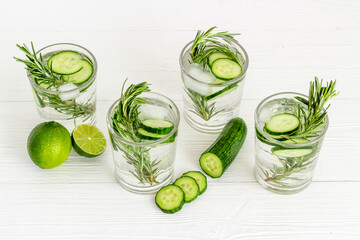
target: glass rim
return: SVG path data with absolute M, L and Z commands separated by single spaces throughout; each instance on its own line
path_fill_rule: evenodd
M 139 146 L 146 146 L 150 147 L 154 145 L 158 145 L 158 144 L 163 142 L 170 138 L 173 134 L 178 131 L 178 128 L 180 120 L 180 113 L 177 106 L 176 105 L 171 99 L 162 94 L 154 92 L 147 92 L 142 94 L 151 94 L 149 95 L 159 96 L 166 99 L 168 101 L 169 101 L 172 106 L 171 107 L 174 111 L 176 115 L 176 119 L 174 123 L 174 127 L 171 132 L 161 139 L 143 142 L 136 142 L 128 140 L 124 138 L 114 131 L 113 127 L 111 125 L 112 111 L 118 104 L 120 100 L 120 98 L 115 101 L 110 107 L 107 113 L 106 119 L 107 121 L 107 125 L 108 129 L 112 135 L 113 135 L 122 142 L 130 145 Z
M 48 45 L 42 48 L 36 52 L 36 56 L 37 55 L 42 51 L 46 49 L 54 46 L 63 45 L 69 45 L 77 47 L 82 49 L 92 58 L 93 62 L 93 72 L 91 77 L 85 83 L 80 85 L 73 89 L 64 91 L 51 90 L 43 88 L 36 83 L 33 78 L 29 75 L 29 71 L 27 69 L 27 75 L 29 79 L 31 84 L 36 90 L 51 94 L 68 93 L 70 93 L 76 91 L 80 91 L 86 88 L 91 85 L 94 81 L 96 77 L 97 71 L 97 62 L 95 56 L 88 49 L 77 44 L 71 43 L 53 43 L 55 44 Z
M 308 142 L 299 144 L 285 143 L 272 138 L 272 137 L 265 132 L 263 130 L 260 126 L 259 122 L 258 121 L 258 117 L 260 110 L 261 106 L 269 100 L 269 99 L 279 95 L 290 94 L 296 95 L 304 97 L 308 100 L 308 96 L 305 95 L 300 93 L 294 92 L 280 92 L 271 95 L 265 98 L 260 102 L 256 108 L 254 115 L 255 121 L 255 126 L 258 131 L 269 141 L 277 145 L 291 147 L 289 148 L 295 147 L 293 148 L 305 147 L 318 141 L 322 138 L 323 138 L 328 129 L 329 121 L 328 114 L 326 114 L 324 128 L 318 136 L 312 139 Z
M 228 40 L 233 43 L 243 51 L 245 60 L 245 64 L 240 75 L 237 77 L 231 80 L 223 82 L 224 83 L 209 83 L 203 82 L 195 78 L 189 74 L 188 73 L 185 68 L 182 62 L 182 58 L 184 55 L 187 49 L 194 41 L 194 40 L 191 41 L 185 45 L 180 54 L 179 60 L 180 66 L 183 72 L 189 77 L 193 80 L 199 83 L 204 84 L 211 86 L 227 86 L 232 84 L 238 82 L 242 81 L 246 74 L 248 68 L 249 62 L 249 58 L 247 53 L 244 47 L 237 42 L 236 40 L 230 39 Z M 225 39 L 224 38 L 220 36 L 219 38 Z

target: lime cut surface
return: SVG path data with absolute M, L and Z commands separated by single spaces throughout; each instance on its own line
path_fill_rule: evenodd
M 74 130 L 72 134 L 72 141 L 74 150 L 80 155 L 82 156 L 89 157 L 94 157 L 98 156 L 103 153 L 106 147 L 106 142 L 105 138 L 103 134 L 99 129 L 94 126 L 86 124 L 82 124 L 82 125 L 77 126 Z

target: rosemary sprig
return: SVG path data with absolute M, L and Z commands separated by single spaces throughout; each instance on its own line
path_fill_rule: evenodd
M 33 43 L 31 41 L 31 52 L 25 44 L 22 45 L 24 46 L 16 45 L 21 51 L 25 53 L 27 59 L 22 59 L 14 57 L 17 61 L 24 63 L 29 74 L 29 78 L 31 76 L 38 85 L 43 85 L 47 86 L 47 89 L 60 87 L 59 86 L 65 82 L 61 76 L 53 72 L 51 66 L 49 67 L 43 57 L 41 53 L 37 54 L 40 56 L 37 56 Z
M 127 140 L 135 142 L 140 142 L 141 140 L 136 133 L 140 123 L 139 116 L 139 108 L 141 104 L 146 103 L 146 99 L 139 97 L 142 93 L 151 91 L 146 81 L 135 85 L 131 84 L 124 93 L 124 87 L 127 80 L 126 78 L 122 88 L 120 100 L 112 118 L 112 126 L 115 132 Z M 160 161 L 151 161 L 149 152 L 149 148 L 122 143 L 118 141 L 116 144 L 119 145 L 126 158 L 128 163 L 134 167 L 134 171 L 130 172 L 143 184 L 147 183 L 152 184 L 158 183 L 156 179 L 158 172 L 157 166 Z
M 193 62 L 201 64 L 205 68 L 207 65 L 207 60 L 210 54 L 217 52 L 221 52 L 226 54 L 236 61 L 240 63 L 238 56 L 240 54 L 236 48 L 230 48 L 229 45 L 223 43 L 218 39 L 221 39 L 227 43 L 231 45 L 231 41 L 235 41 L 234 36 L 240 34 L 234 33 L 230 33 L 226 31 L 221 32 L 213 33 L 213 30 L 217 27 L 215 26 L 208 30 L 203 32 L 199 30 L 197 33 L 190 51 L 190 55 Z
M 339 92 L 335 91 L 336 80 L 332 81 L 326 83 L 326 86 L 323 86 L 323 80 L 319 81 L 319 80 L 316 76 L 314 81 L 310 82 L 309 93 L 308 99 L 298 96 L 294 98 L 307 106 L 306 112 L 299 104 L 297 114 L 301 122 L 299 129 L 294 135 L 293 137 L 301 137 L 306 138 L 315 137 L 319 135 L 320 129 L 325 123 L 325 118 L 330 105 L 325 106 L 328 101 L 339 94 Z
M 187 91 L 186 91 L 188 95 L 191 99 L 193 103 L 195 110 L 189 110 L 205 120 L 206 121 L 207 121 L 211 118 L 217 114 L 221 112 L 221 110 L 216 112 L 215 111 L 215 102 L 209 104 L 205 98 L 205 97 L 202 96 L 194 91 L 187 89 Z
M 15 57 L 13 58 L 17 61 L 25 64 L 25 68 L 28 72 L 28 76 L 34 79 L 35 83 L 44 88 L 50 90 L 56 90 L 63 84 L 67 82 L 63 80 L 61 75 L 55 73 L 52 69 L 43 58 L 42 53 L 36 54 L 36 52 L 33 44 L 31 41 L 31 50 L 24 44 L 21 46 L 17 44 L 16 46 L 26 55 L 26 59 L 22 59 Z M 39 102 L 39 107 L 49 107 L 54 109 L 60 113 L 70 115 L 69 119 L 74 118 L 81 117 L 83 116 L 87 118 L 93 114 L 95 110 L 95 105 L 91 101 L 92 97 L 85 103 L 80 104 L 76 103 L 75 99 L 64 101 L 58 95 L 47 93 L 43 91 L 39 91 L 34 88 L 34 91 Z

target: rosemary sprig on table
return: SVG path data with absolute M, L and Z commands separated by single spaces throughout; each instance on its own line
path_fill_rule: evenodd
M 55 73 L 52 69 L 43 58 L 42 53 L 36 54 L 36 52 L 33 44 L 31 41 L 31 50 L 24 44 L 21 46 L 17 44 L 16 46 L 26 55 L 26 59 L 22 59 L 15 57 L 13 58 L 17 61 L 25 64 L 25 68 L 28 72 L 28 76 L 34 79 L 35 83 L 45 89 L 52 90 L 57 90 L 61 85 L 67 83 L 63 79 L 61 75 Z M 52 94 L 39 90 L 39 91 L 33 88 L 40 107 L 48 107 L 53 108 L 60 113 L 72 116 L 69 118 L 75 118 L 83 116 L 90 117 L 95 110 L 95 104 L 90 103 L 91 99 L 87 102 L 82 104 L 76 103 L 75 99 L 64 101 L 61 99 L 59 95 Z
M 142 93 L 151 91 L 146 81 L 135 85 L 131 84 L 124 93 L 124 87 L 127 80 L 126 78 L 122 88 L 120 101 L 112 117 L 112 126 L 115 132 L 117 133 L 125 139 L 135 142 L 140 142 L 141 140 L 136 133 L 140 123 L 139 116 L 139 108 L 141 104 L 146 103 L 146 99 L 139 97 Z M 147 183 L 152 184 L 158 183 L 156 179 L 158 172 L 156 166 L 160 162 L 156 161 L 151 161 L 148 147 L 138 146 L 123 143 L 119 141 L 115 143 L 120 146 L 120 150 L 124 153 L 125 157 L 130 165 L 133 165 L 134 169 L 135 170 L 130 172 L 143 184 Z

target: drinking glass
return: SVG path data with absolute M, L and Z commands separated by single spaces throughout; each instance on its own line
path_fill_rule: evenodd
M 45 47 L 41 49 L 36 53 L 38 57 L 41 53 L 45 64 L 50 57 L 60 51 L 74 51 L 80 54 L 93 65 L 93 72 L 90 78 L 82 84 L 72 84 L 73 88 L 64 90 L 48 89 L 47 86 L 38 85 L 32 76 L 28 75 L 29 80 L 32 88 L 33 95 L 36 105 L 37 110 L 41 118 L 45 121 L 56 121 L 62 124 L 71 131 L 75 126 L 83 124 L 94 124 L 96 119 L 95 110 L 96 112 L 96 83 L 97 63 L 95 57 L 90 51 L 83 47 L 72 43 L 57 43 Z
M 211 70 L 206 67 L 205 68 L 194 69 L 190 63 L 191 61 L 189 52 L 194 41 L 188 43 L 181 52 L 179 60 L 183 85 L 183 97 L 185 112 L 185 119 L 192 127 L 202 132 L 213 133 L 220 132 L 227 122 L 233 118 L 238 116 L 244 86 L 244 82 L 249 62 L 248 55 L 244 48 L 235 41 L 229 40 L 226 42 L 220 38 L 220 41 L 226 44 L 231 48 L 237 50 L 239 54 L 237 56 L 240 61 L 242 71 L 240 75 L 234 79 L 227 81 L 216 79 L 214 75 L 211 74 Z M 209 81 L 208 78 L 212 76 L 214 80 Z
M 319 130 L 316 136 L 305 139 L 300 137 L 292 140 L 280 139 L 280 137 L 270 136 L 264 129 L 265 123 L 273 116 L 277 114 L 286 113 L 296 114 L 299 107 L 307 111 L 307 106 L 293 98 L 297 96 L 307 99 L 308 97 L 300 93 L 286 92 L 282 92 L 270 96 L 261 101 L 257 107 L 255 113 L 255 126 L 256 130 L 255 147 L 255 160 L 256 158 L 255 174 L 257 181 L 265 188 L 271 191 L 282 194 L 291 194 L 301 191 L 307 187 L 311 182 L 324 138 L 328 127 L 329 121 L 327 115 L 324 124 Z
M 118 182 L 126 189 L 132 192 L 139 193 L 150 193 L 155 192 L 163 186 L 169 184 L 172 180 L 176 150 L 176 144 L 178 128 L 180 118 L 178 109 L 174 102 L 168 98 L 160 94 L 151 92 L 141 93 L 141 98 L 146 99 L 146 102 L 141 104 L 139 108 L 139 120 L 150 119 L 158 119 L 171 121 L 174 125 L 172 131 L 162 138 L 158 140 L 146 140 L 142 142 L 135 142 L 124 138 L 115 131 L 113 125 L 113 117 L 116 109 L 119 103 L 119 98 L 110 108 L 107 115 L 107 124 L 112 146 L 112 150 L 115 169 L 115 176 Z

